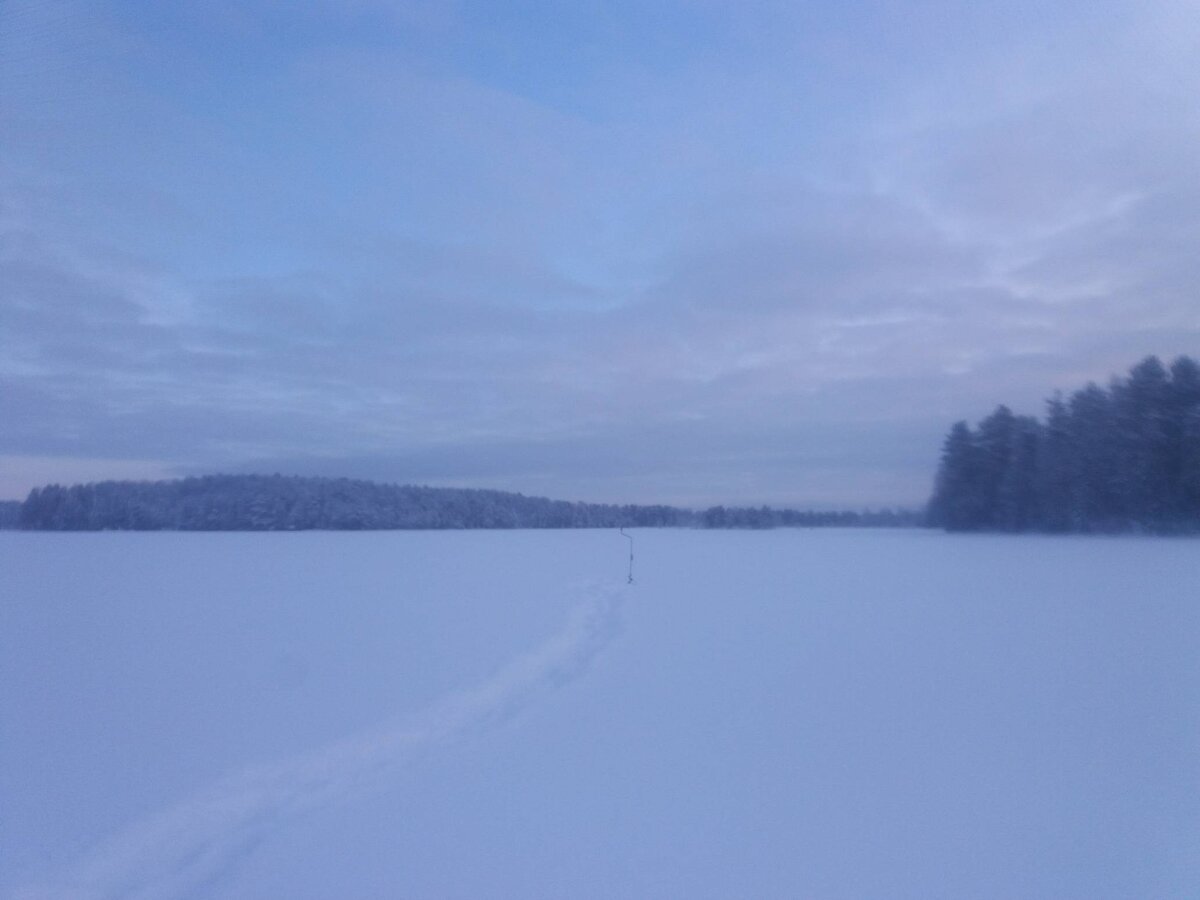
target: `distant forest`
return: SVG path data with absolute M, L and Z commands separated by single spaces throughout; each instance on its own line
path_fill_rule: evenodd
M 349 479 L 247 475 L 215 475 L 177 480 L 149 482 L 105 482 L 67 487 L 54 485 L 34 489 L 19 507 L 14 526 L 29 530 L 91 531 L 96 530 L 328 530 L 640 527 L 767 528 L 779 526 L 886 526 L 919 524 L 918 512 L 814 512 L 717 506 L 701 512 L 660 505 L 613 505 L 559 501 L 500 491 L 392 485 Z
M 956 422 L 945 439 L 928 514 L 929 523 L 953 531 L 984 530 L 1070 532 L 1124 532 L 1182 533 L 1200 531 L 1200 366 L 1187 356 L 1176 359 L 1168 370 L 1157 357 L 1149 357 L 1132 368 L 1126 378 L 1114 378 L 1106 389 L 1091 383 L 1065 399 L 1059 393 L 1047 401 L 1045 421 L 1015 414 L 1002 405 L 973 429 L 964 421 Z

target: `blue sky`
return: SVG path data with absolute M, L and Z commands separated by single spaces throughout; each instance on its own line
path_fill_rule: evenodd
M 9 0 L 0 10 L 0 497 L 20 498 L 37 483 L 227 471 L 278 471 L 491 487 L 584 500 L 856 506 L 923 502 L 943 433 L 956 418 L 978 419 L 999 401 L 1033 414 L 1050 392 L 1109 377 L 1151 352 L 1166 358 L 1200 349 L 1200 155 L 1200 13 L 1186 3 L 622 3 L 286 2 L 106 3 Z

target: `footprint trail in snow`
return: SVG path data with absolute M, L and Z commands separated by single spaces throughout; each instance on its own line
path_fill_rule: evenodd
M 625 588 L 601 586 L 586 591 L 590 596 L 573 610 L 564 628 L 533 650 L 510 661 L 482 684 L 449 694 L 399 726 L 374 729 L 277 763 L 252 767 L 222 779 L 175 806 L 135 823 L 96 848 L 59 883 L 17 891 L 16 900 L 150 898 L 200 896 L 231 872 L 263 840 L 297 816 L 366 793 L 387 789 L 389 776 L 403 768 L 419 751 L 482 731 L 520 712 L 544 693 L 573 682 L 617 634 Z

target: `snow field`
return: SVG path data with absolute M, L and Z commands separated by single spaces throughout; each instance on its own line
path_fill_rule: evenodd
M 614 531 L 241 534 L 0 534 L 0 896 L 185 897 L 1070 897 L 1189 896 L 1197 881 L 1200 691 L 1197 543 L 1184 540 L 958 536 L 916 531 L 780 530 L 766 533 L 636 530 L 637 585 L 623 585 L 628 544 Z

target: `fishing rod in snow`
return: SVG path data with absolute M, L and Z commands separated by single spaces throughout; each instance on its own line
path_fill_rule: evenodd
M 632 535 L 626 534 L 622 526 L 619 530 L 621 535 L 625 537 L 629 542 L 629 555 L 628 584 L 634 584 L 633 571 L 633 561 L 634 557 L 633 552 L 633 539 Z

